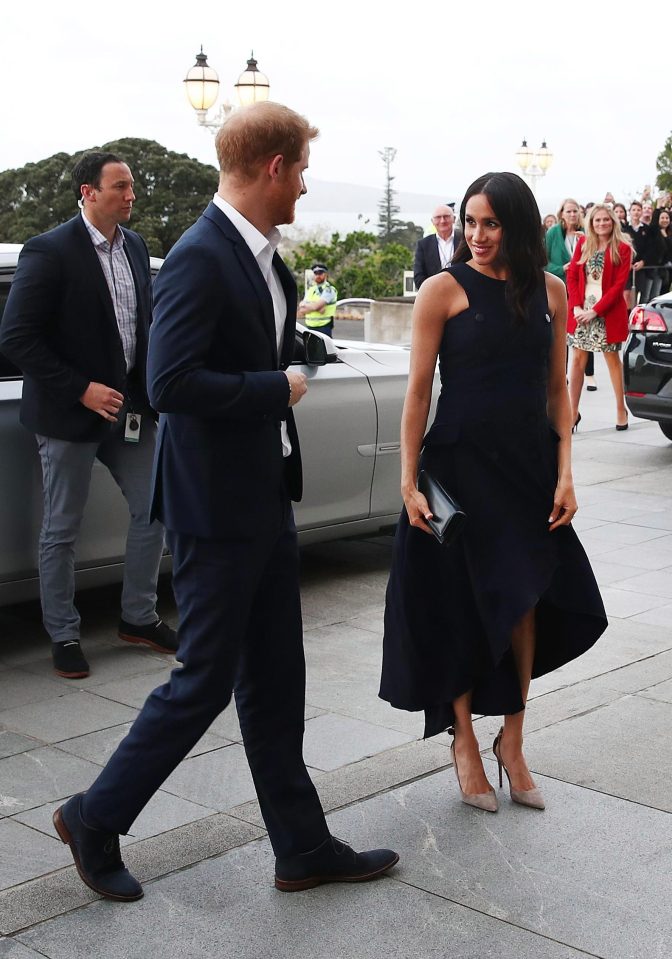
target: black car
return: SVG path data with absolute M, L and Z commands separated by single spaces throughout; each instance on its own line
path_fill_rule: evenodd
M 631 312 L 629 320 L 629 334 L 624 353 L 624 381 L 626 402 L 629 409 L 635 416 L 656 421 L 665 436 L 672 441 L 672 292 L 657 297 L 648 304 L 636 306 Z

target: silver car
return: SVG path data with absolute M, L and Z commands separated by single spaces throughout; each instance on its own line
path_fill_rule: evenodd
M 301 544 L 378 531 L 395 523 L 400 509 L 400 419 L 409 366 L 409 351 L 401 347 L 336 340 L 298 327 L 295 366 L 309 378 L 309 394 L 295 409 L 301 444 L 304 473 L 304 499 L 295 509 Z M 42 504 L 40 466 L 34 437 L 18 423 L 22 381 L 20 372 L 0 356 L 0 605 L 23 601 L 38 595 L 37 544 L 41 522 Z M 120 580 L 128 521 L 127 505 L 107 469 L 95 462 L 90 494 L 76 550 L 78 588 Z M 0 245 L 0 317 L 18 259 L 19 246 Z M 157 273 L 162 261 L 152 259 L 152 270 Z M 166 556 L 163 567 L 170 569 L 170 559 Z

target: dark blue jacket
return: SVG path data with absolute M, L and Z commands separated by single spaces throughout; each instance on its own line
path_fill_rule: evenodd
M 80 214 L 56 228 L 29 240 L 22 248 L 0 328 L 0 349 L 24 374 L 20 421 L 32 432 L 65 440 L 89 442 L 102 441 L 111 424 L 81 404 L 80 398 L 91 381 L 99 382 L 130 396 L 136 410 L 148 408 L 145 372 L 149 325 L 151 321 L 152 297 L 148 251 L 139 234 L 122 228 L 126 252 L 134 278 L 137 298 L 136 359 L 132 377 L 127 378 L 124 354 L 112 301 L 100 261 Z
M 277 351 L 272 297 L 254 257 L 241 235 L 220 209 L 211 203 L 196 223 L 186 231 L 168 255 L 155 283 L 155 306 L 148 361 L 149 399 L 161 414 L 155 466 L 153 513 L 171 530 L 207 538 L 253 536 L 256 529 L 272 521 L 288 492 L 293 499 L 301 498 L 301 466 L 298 441 L 292 411 L 288 408 L 289 384 L 283 371 L 290 364 L 294 352 L 297 292 L 292 276 L 277 253 L 273 261 L 287 300 L 287 316 L 281 355 Z M 292 446 L 292 455 L 283 460 L 280 426 L 286 418 Z

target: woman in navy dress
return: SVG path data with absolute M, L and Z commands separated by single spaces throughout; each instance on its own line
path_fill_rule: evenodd
M 424 283 L 414 309 L 410 373 L 402 420 L 402 509 L 387 592 L 381 697 L 400 709 L 425 711 L 425 737 L 451 728 L 455 768 L 463 802 L 495 812 L 497 797 L 486 777 L 471 714 L 504 715 L 503 727 L 493 746 L 501 774 L 507 772 L 513 801 L 540 809 L 545 805 L 523 756 L 523 724 L 530 679 L 556 669 L 589 649 L 608 625 L 589 561 L 570 523 L 577 509 L 571 469 L 571 414 L 565 376 L 567 298 L 563 281 L 543 271 L 546 257 L 536 200 L 521 178 L 512 173 L 489 173 L 470 185 L 460 210 L 465 235 L 450 267 Z M 425 468 L 455 497 L 468 516 L 464 531 L 449 547 L 438 544 L 428 527 L 429 505 L 417 487 L 418 468 Z M 442 385 L 434 422 L 424 440 L 437 355 Z

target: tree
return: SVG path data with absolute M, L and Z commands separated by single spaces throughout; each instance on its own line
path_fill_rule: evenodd
M 382 151 L 378 151 L 386 170 L 384 192 L 379 204 L 378 234 L 382 242 L 400 244 L 413 250 L 417 242 L 422 236 L 422 228 L 411 221 L 404 222 L 396 216 L 401 211 L 395 199 L 396 193 L 392 185 L 394 178 L 391 174 L 391 167 L 398 151 L 392 147 L 387 147 Z
M 218 176 L 215 168 L 167 149 L 155 141 L 136 138 L 124 138 L 87 149 L 114 152 L 129 165 L 135 179 L 136 205 L 129 225 L 143 236 L 152 255 L 165 256 L 184 230 L 196 220 L 217 188 Z M 70 218 L 77 209 L 70 182 L 70 173 L 77 160 L 86 150 L 71 156 L 61 153 L 21 168 L 0 172 L 0 237 L 6 242 L 23 242 L 31 236 L 44 232 Z
M 389 241 L 399 221 L 396 217 L 400 209 L 395 200 L 395 191 L 392 185 L 394 178 L 391 174 L 391 166 L 397 154 L 396 148 L 387 147 L 379 153 L 385 168 L 385 185 L 383 195 L 379 203 L 378 235 L 383 242 Z
M 668 192 L 672 192 L 672 134 L 670 134 L 663 149 L 657 159 L 657 169 L 658 173 L 657 182 L 657 186 L 661 191 Z

